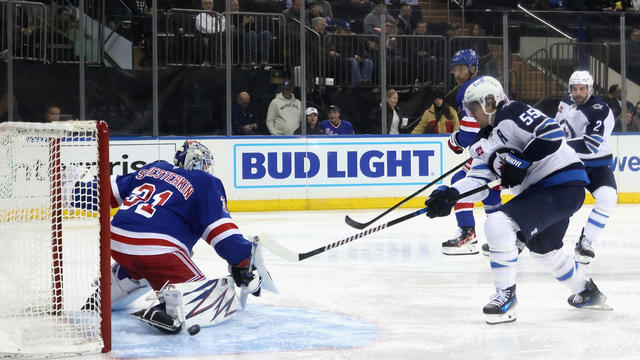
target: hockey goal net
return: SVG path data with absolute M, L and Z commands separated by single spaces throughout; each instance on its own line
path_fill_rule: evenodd
M 109 200 L 110 196 L 108 150 L 108 129 L 103 121 L 68 121 L 49 123 L 32 123 L 8 122 L 0 124 L 0 357 L 50 357 L 109 351 L 111 341 L 110 306 Z M 87 307 L 85 302 L 92 296 L 97 300 Z

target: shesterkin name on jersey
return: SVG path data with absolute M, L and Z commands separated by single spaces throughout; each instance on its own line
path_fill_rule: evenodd
M 175 187 L 183 196 L 186 201 L 189 197 L 193 194 L 194 190 L 193 186 L 188 180 L 174 172 L 159 168 L 155 167 L 152 167 L 148 169 L 141 169 L 137 175 L 136 174 L 136 179 L 140 180 L 146 177 L 152 177 L 156 179 L 162 180 L 171 185 Z

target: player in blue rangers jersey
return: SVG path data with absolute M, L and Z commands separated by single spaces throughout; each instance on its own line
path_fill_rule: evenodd
M 587 265 L 595 256 L 592 246 L 601 235 L 617 202 L 617 188 L 611 165 L 613 161 L 611 149 L 608 142 L 615 123 L 615 119 L 611 110 L 604 102 L 593 94 L 593 79 L 589 71 L 574 71 L 569 80 L 569 95 L 559 103 L 556 119 L 564 129 L 569 144 L 576 152 L 584 164 L 590 181 L 587 188 L 595 198 L 595 203 L 575 247 L 576 260 Z
M 449 148 L 457 154 L 461 153 L 474 142 L 480 129 L 479 125 L 475 119 L 465 112 L 462 102 L 465 91 L 469 85 L 478 78 L 478 71 L 479 61 L 476 53 L 473 49 L 458 50 L 451 59 L 451 71 L 459 87 L 456 98 L 461 113 L 460 130 L 452 133 L 448 142 Z M 473 211 L 474 203 L 460 202 L 454 206 L 458 227 L 454 237 L 442 243 L 442 252 L 447 255 L 472 255 L 478 253 Z M 490 214 L 501 204 L 500 191 L 491 190 L 488 195 L 483 201 L 486 213 Z M 471 161 L 452 177 L 451 183 L 453 184 L 465 177 L 470 167 Z M 484 244 L 482 250 L 488 252 L 488 246 L 486 250 Z
M 563 239 L 569 223 L 569 218 L 582 206 L 585 194 L 584 187 L 588 182 L 584 166 L 572 148 L 567 145 L 563 131 L 555 120 L 546 116 L 538 110 L 518 101 L 508 101 L 498 80 L 485 76 L 474 81 L 465 91 L 464 104 L 468 113 L 475 117 L 487 135 L 469 148 L 473 158 L 472 167 L 466 177 L 450 187 L 442 186 L 433 192 L 426 201 L 428 217 L 447 216 L 456 202 L 459 194 L 485 184 L 499 177 L 503 188 L 511 188 L 514 198 L 489 215 L 485 222 L 485 231 L 490 249 L 490 263 L 496 291 L 491 300 L 483 309 L 488 324 L 516 321 L 515 309 L 517 302 L 515 285 L 518 256 L 517 239 L 523 240 L 530 251 L 532 257 L 548 268 L 554 277 L 569 288 L 573 294 L 568 299 L 569 305 L 580 308 L 610 309 L 606 303 L 606 297 L 584 273 L 573 257 L 563 251 Z M 460 200 L 475 201 L 486 197 L 487 190 Z
M 120 176 L 111 176 L 112 207 L 120 207 L 111 222 L 111 255 L 116 264 L 112 268 L 112 283 L 111 298 L 114 309 L 125 307 L 151 288 L 159 294 L 160 304 L 132 315 L 161 330 L 172 334 L 192 325 L 209 326 L 226 320 L 234 315 L 239 304 L 243 306 L 248 292 L 258 296 L 265 278 L 271 279 L 263 266 L 256 244 L 245 239 L 231 217 L 227 208 L 224 186 L 220 180 L 208 172 L 212 166 L 213 159 L 208 149 L 198 141 L 185 141 L 175 154 L 174 165 L 163 161 L 147 164 L 136 172 Z M 208 280 L 191 258 L 194 245 L 201 239 L 209 244 L 229 265 L 231 277 Z M 233 282 L 244 291 L 244 299 L 237 300 Z M 204 300 L 190 301 L 197 297 L 201 299 L 208 299 L 206 305 Z M 256 269 L 260 277 L 253 274 Z

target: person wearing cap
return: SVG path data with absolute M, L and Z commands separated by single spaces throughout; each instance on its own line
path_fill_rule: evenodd
M 460 123 L 456 111 L 444 101 L 444 93 L 441 89 L 434 92 L 434 98 L 432 106 L 424 112 L 420 121 L 410 134 L 423 134 L 428 133 L 445 134 L 449 134 L 459 129 Z
M 363 85 L 372 83 L 374 62 L 369 58 L 367 53 L 363 50 L 366 46 L 359 44 L 358 38 L 343 38 L 336 46 L 337 51 L 346 57 L 351 73 L 351 82 L 355 85 Z M 350 24 L 348 21 L 343 20 L 341 21 L 337 21 L 337 29 L 336 34 L 341 35 L 348 35 L 352 34 Z
M 349 135 L 354 134 L 354 130 L 352 124 L 348 121 L 340 119 L 340 112 L 339 108 L 335 105 L 330 105 L 328 112 L 328 119 L 324 120 L 320 124 L 323 129 L 325 134 L 330 135 Z
M 300 118 L 301 104 L 300 100 L 296 99 L 293 93 L 294 86 L 292 80 L 284 80 L 282 87 L 282 91 L 276 95 L 269 105 L 266 120 L 266 125 L 268 130 L 271 135 L 293 135 L 295 130 L 300 126 Z
M 324 129 L 323 129 L 318 122 L 319 115 L 318 110 L 314 107 L 308 107 L 305 111 L 307 124 L 306 129 L 306 135 L 325 135 Z M 296 130 L 294 134 L 298 135 L 302 134 L 302 126 Z

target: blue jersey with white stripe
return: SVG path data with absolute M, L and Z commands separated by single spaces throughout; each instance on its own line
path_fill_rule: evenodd
M 496 113 L 493 128 L 486 139 L 481 139 L 470 147 L 470 153 L 473 158 L 472 167 L 466 176 L 469 180 L 467 184 L 455 184 L 456 189 L 462 192 L 495 179 L 499 176 L 501 161 L 500 150 L 506 148 L 519 150 L 531 164 L 527 171 L 527 175 L 521 185 L 511 188 L 513 194 L 517 195 L 529 187 L 536 186 L 546 187 L 562 183 L 577 182 L 584 184 L 589 183 L 582 163 L 572 148 L 568 146 L 563 132 L 558 122 L 526 104 L 518 101 L 511 101 L 499 108 Z M 479 193 L 477 197 L 468 200 L 477 201 L 487 194 Z
M 556 119 L 564 129 L 569 144 L 577 153 L 587 167 L 606 166 L 610 166 L 612 159 L 612 152 L 608 142 L 615 124 L 615 119 L 612 112 L 606 103 L 596 96 L 592 95 L 582 104 L 577 106 L 570 96 L 565 97 L 559 104 Z
M 111 223 L 112 233 L 112 249 L 120 252 L 137 255 L 152 255 L 170 252 L 178 248 L 185 250 L 191 255 L 194 244 L 201 238 L 214 247 L 217 253 L 231 264 L 237 264 L 250 256 L 251 245 L 242 235 L 233 221 L 227 209 L 224 186 L 220 180 L 206 172 L 198 170 L 186 170 L 172 165 L 166 162 L 155 162 L 146 165 L 134 173 L 112 177 L 112 206 L 120 206 Z

